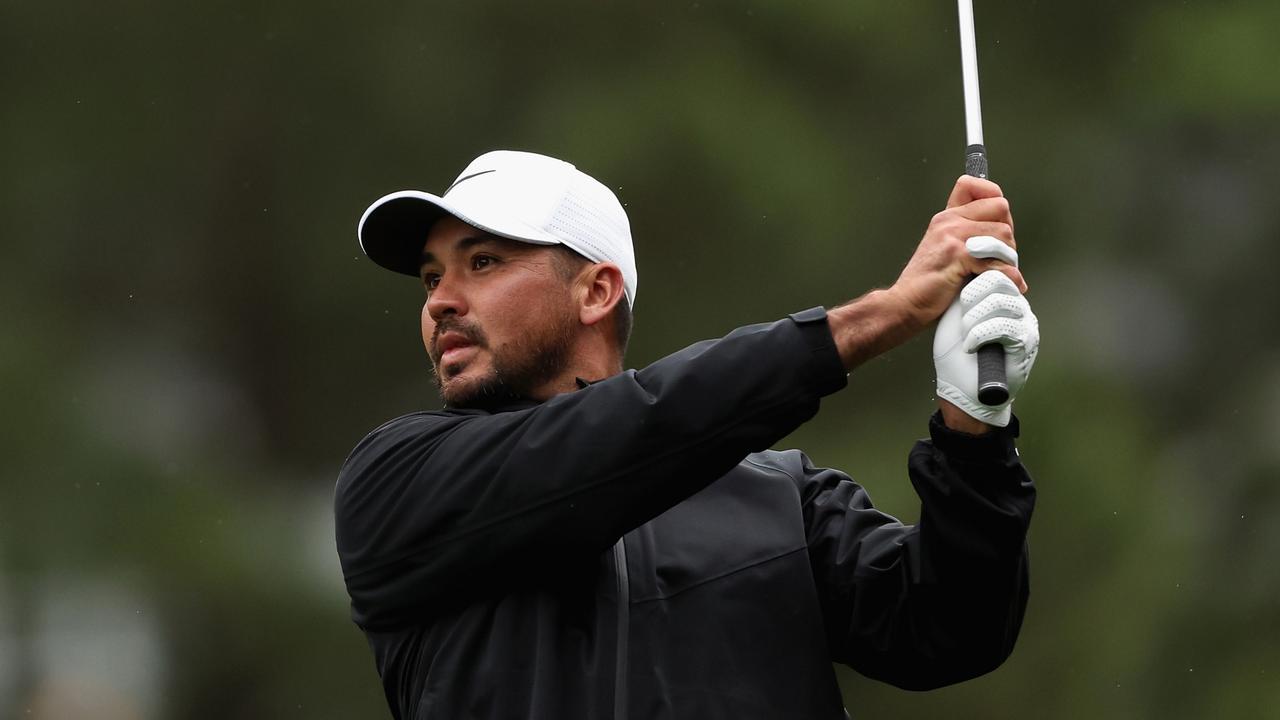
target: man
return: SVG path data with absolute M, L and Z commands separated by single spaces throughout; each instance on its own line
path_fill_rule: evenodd
M 476 158 L 442 196 L 408 190 L 383 197 L 367 210 L 357 231 L 368 257 L 390 269 L 420 276 L 426 292 L 421 331 L 446 408 L 393 419 L 360 442 L 341 470 L 336 493 L 337 544 L 355 620 L 369 640 L 392 712 L 396 718 L 726 718 L 833 719 L 845 717 L 831 661 L 905 688 L 930 689 L 976 676 L 997 667 L 1011 652 L 1028 596 L 1025 538 L 1035 493 L 1013 447 L 1018 428 L 1007 405 L 991 409 L 976 402 L 976 346 L 992 338 L 1006 345 L 1010 388 L 1015 394 L 1025 380 L 1039 343 L 1035 320 L 1021 294 L 1009 206 L 992 182 L 962 177 L 895 284 L 829 311 L 817 308 L 691 346 L 640 370 L 623 371 L 622 361 L 638 282 L 627 216 L 611 190 L 565 162 L 532 153 L 498 151 Z M 920 524 L 908 527 L 875 510 L 863 490 L 842 472 L 814 467 L 802 453 L 765 450 L 815 414 L 821 397 L 844 387 L 849 370 L 920 332 L 946 312 L 935 339 L 940 408 L 909 458 L 909 474 L 923 502 Z

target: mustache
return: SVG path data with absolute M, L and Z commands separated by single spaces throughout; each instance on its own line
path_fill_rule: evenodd
M 487 347 L 487 340 L 483 331 L 476 324 L 468 323 L 456 318 L 446 317 L 437 323 L 432 335 L 430 343 L 430 353 L 434 362 L 438 365 L 440 358 L 439 339 L 442 334 L 452 332 L 460 335 L 466 339 L 468 343 L 481 347 Z

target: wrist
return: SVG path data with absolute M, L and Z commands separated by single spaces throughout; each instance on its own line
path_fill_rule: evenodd
M 974 435 L 955 430 L 946 425 L 939 410 L 931 416 L 929 422 L 929 433 L 934 446 L 949 457 L 969 461 L 988 461 L 994 459 L 1002 461 L 1017 461 L 1016 438 L 1021 434 L 1017 418 L 1011 418 L 1010 424 L 1003 428 L 993 427 L 991 431 L 981 435 Z
M 870 292 L 853 301 L 828 311 L 828 322 L 842 362 L 847 370 L 851 370 L 865 362 L 907 341 L 924 327 L 905 303 L 890 289 L 878 289 Z
M 938 404 L 943 423 L 949 429 L 972 435 L 983 435 L 990 431 L 992 426 L 969 415 L 952 403 L 939 398 Z
M 937 319 L 937 315 L 922 307 L 912 300 L 909 293 L 902 290 L 898 282 L 883 291 L 886 301 L 892 303 L 903 324 L 910 328 L 912 336 L 930 325 Z

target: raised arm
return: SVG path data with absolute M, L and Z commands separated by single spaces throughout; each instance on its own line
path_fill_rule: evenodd
M 624 534 L 720 477 L 750 452 L 768 447 L 816 413 L 820 397 L 844 386 L 846 375 L 833 348 L 824 312 L 819 308 L 777 322 L 739 329 L 722 339 L 695 344 L 642 370 L 627 372 L 527 409 L 498 413 L 422 413 L 399 418 L 373 432 L 356 447 L 340 472 L 335 499 L 338 550 L 357 623 L 369 628 L 395 625 L 420 612 L 503 586 L 512 586 L 572 557 L 594 557 Z
M 1017 422 L 978 438 L 951 431 L 936 414 L 930 422 L 930 439 L 919 441 L 909 455 L 909 476 L 922 502 L 920 523 L 906 526 L 872 508 L 865 491 L 842 473 L 805 464 L 800 485 L 813 572 L 818 585 L 832 659 L 849 665 L 863 674 L 909 690 L 931 689 L 975 677 L 996 668 L 1013 649 L 1028 598 L 1026 536 L 1035 500 L 1035 490 L 1013 447 Z

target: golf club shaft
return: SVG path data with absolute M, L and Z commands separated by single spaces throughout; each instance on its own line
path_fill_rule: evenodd
M 988 165 L 983 136 L 972 0 L 958 0 L 962 65 L 964 88 L 967 146 L 965 153 L 965 174 L 981 178 L 988 178 Z M 988 406 L 1001 405 L 1009 399 L 1004 347 L 998 343 L 989 343 L 980 347 L 977 352 L 978 366 L 978 400 Z

